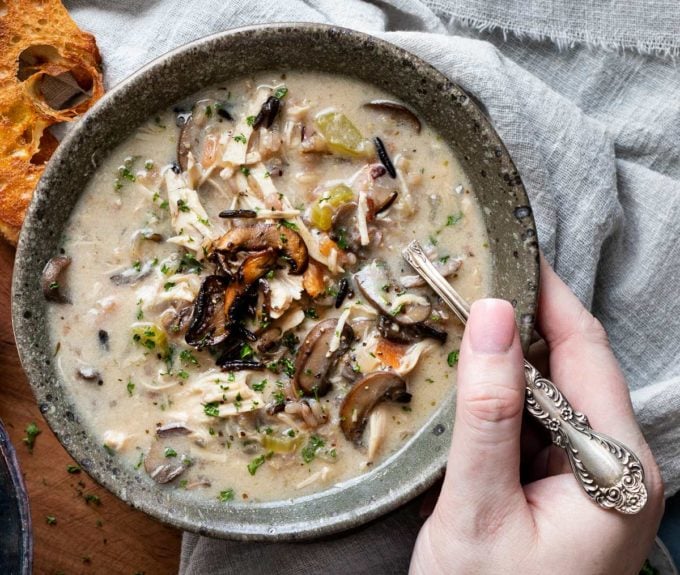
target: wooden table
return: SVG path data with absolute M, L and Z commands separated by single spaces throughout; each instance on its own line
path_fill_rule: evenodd
M 34 573 L 41 575 L 67 575 L 105 573 L 109 575 L 164 574 L 176 573 L 178 568 L 181 536 L 179 531 L 163 525 L 140 512 L 132 509 L 97 484 L 84 472 L 68 473 L 67 466 L 76 464 L 59 443 L 42 417 L 19 363 L 11 326 L 10 307 L 10 289 L 14 250 L 0 240 L 0 368 L 2 372 L 0 383 L 0 416 L 16 448 L 27 486 L 33 524 L 34 546 Z M 34 421 L 40 429 L 32 454 L 22 440 L 27 425 Z

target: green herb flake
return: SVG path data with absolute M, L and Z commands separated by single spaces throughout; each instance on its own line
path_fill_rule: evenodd
M 159 206 L 162 209 L 169 209 L 169 204 L 168 200 L 163 200 Z
M 198 367 L 200 367 L 199 363 L 195 356 L 193 355 L 192 351 L 185 349 L 180 352 L 179 357 L 181 362 L 185 365 L 192 365 Z
M 451 215 L 450 214 L 447 218 L 446 226 L 453 226 L 460 222 L 461 221 L 463 217 L 463 213 L 462 212 L 458 212 L 458 213 Z
M 287 375 L 292 378 L 295 373 L 295 366 L 293 361 L 289 358 L 286 357 L 279 360 L 279 364 L 281 365 L 284 372 Z
M 178 267 L 178 272 L 186 272 L 198 274 L 203 270 L 203 264 L 199 261 L 190 253 L 183 254 Z
M 163 287 L 165 291 L 169 291 L 171 289 L 176 285 L 175 282 L 166 282 Z
M 264 464 L 266 458 L 264 454 L 262 454 L 249 462 L 247 466 L 248 471 L 251 476 L 254 476 L 259 468 Z
M 450 352 L 447 357 L 447 362 L 449 366 L 449 367 L 453 367 L 458 363 L 459 357 L 459 350 L 455 350 L 451 352 Z
M 250 172 L 250 169 L 246 166 L 241 166 L 240 169 L 241 173 L 245 175 L 246 177 L 249 176 Z
M 251 386 L 253 390 L 258 392 L 262 392 L 266 386 L 268 382 L 268 380 L 267 379 L 263 379 L 263 380 L 257 383 L 252 384 L 252 386 Z
M 58 282 L 54 281 L 49 284 L 49 289 L 52 290 L 58 290 L 60 286 Z
M 253 349 L 252 348 L 249 344 L 245 343 L 242 347 L 239 354 L 240 358 L 244 360 L 253 357 L 254 353 Z
M 183 199 L 178 199 L 176 203 L 177 207 L 180 212 L 187 213 L 190 211 L 190 208 Z
M 144 454 L 145 453 L 141 452 L 137 463 L 134 466 L 135 469 L 140 469 L 144 461 Z
M 247 142 L 247 139 L 243 133 L 241 133 L 235 136 L 234 135 L 234 140 L 237 142 L 244 144 L 248 143 Z
M 299 229 L 298 225 L 292 222 L 286 221 L 288 220 L 282 219 L 284 220 L 280 220 L 280 224 L 287 228 L 292 230 L 295 231 L 299 231 Z
M 147 160 L 146 162 L 145 160 L 144 166 L 147 171 L 152 170 L 154 167 L 154 162 L 151 160 Z
M 67 465 L 66 469 L 69 474 L 77 474 L 81 472 L 81 468 L 77 465 Z
M 231 488 L 228 489 L 220 492 L 218 496 L 218 500 L 223 503 L 229 502 L 233 500 L 234 500 L 235 494 L 234 490 Z
M 184 370 L 180 370 L 177 374 L 178 377 L 184 380 L 186 380 L 189 378 L 190 374 L 186 371 Z
M 286 86 L 279 86 L 274 93 L 274 97 L 275 97 L 280 100 L 286 96 L 288 92 L 288 90 Z
M 235 380 L 235 373 L 233 372 L 229 372 L 227 376 L 227 381 L 230 382 L 234 382 Z
M 324 447 L 325 443 L 322 439 L 315 435 L 312 435 L 309 440 L 308 444 L 301 450 L 301 454 L 303 459 L 305 463 L 310 463 L 315 457 L 318 450 Z
M 439 257 L 439 260 L 441 263 L 445 263 L 450 259 L 450 255 L 447 255 Z
M 22 440 L 26 445 L 30 453 L 32 454 L 35 443 L 36 437 L 42 432 L 34 422 L 30 422 L 25 429 L 26 435 Z
M 171 447 L 166 447 L 164 451 L 164 455 L 166 458 L 170 458 L 177 457 L 177 453 L 176 450 Z
M 135 389 L 135 385 L 130 378 L 127 383 L 126 385 L 127 393 L 131 398 Z
M 188 484 L 188 480 L 184 479 L 179 481 L 179 487 L 182 489 L 186 489 Z
M 102 446 L 109 456 L 114 456 L 116 452 L 115 451 L 110 445 L 104 444 Z
M 213 417 L 219 417 L 219 402 L 210 402 L 203 405 L 205 415 Z
M 51 515 L 47 515 L 46 518 L 46 522 L 47 524 L 52 526 L 57 524 L 57 520 L 55 516 Z
M 101 506 L 101 501 L 100 497 L 95 494 L 85 494 L 84 498 L 87 504 L 92 504 L 97 506 Z
M 315 308 L 308 308 L 304 310 L 304 316 L 313 319 L 318 319 L 318 314 Z
M 247 125 L 249 126 L 253 126 L 256 118 L 254 115 L 250 115 L 252 116 L 247 116 L 246 121 Z

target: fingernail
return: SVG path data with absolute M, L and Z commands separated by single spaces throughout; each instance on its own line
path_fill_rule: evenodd
M 483 299 L 476 302 L 471 306 L 470 317 L 467 326 L 469 333 L 470 345 L 473 352 L 485 354 L 495 354 L 507 352 L 510 348 L 513 342 L 516 328 L 515 324 L 514 311 L 511 304 L 505 300 L 495 299 Z

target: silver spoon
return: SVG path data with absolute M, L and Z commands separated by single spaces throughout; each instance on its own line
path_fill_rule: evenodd
M 593 430 L 586 416 L 575 411 L 563 395 L 552 382 L 544 378 L 528 361 L 524 360 L 525 374 L 525 409 L 550 431 L 553 443 L 566 451 L 573 473 L 588 496 L 604 509 L 613 509 L 625 514 L 636 514 L 643 508 L 647 500 L 647 493 L 644 483 L 644 470 L 638 457 L 628 448 L 612 438 Z M 425 254 L 419 243 L 414 240 L 402 252 L 405 259 L 424 279 L 465 324 L 469 315 L 469 305 L 437 270 Z

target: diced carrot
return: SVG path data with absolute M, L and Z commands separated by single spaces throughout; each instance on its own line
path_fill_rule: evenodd
M 308 266 L 303 275 L 303 286 L 306 292 L 313 298 L 314 298 L 321 294 L 325 291 L 324 274 L 324 266 L 314 260 L 310 259 Z
M 202 153 L 201 164 L 204 168 L 208 168 L 214 163 L 216 156 L 217 148 L 217 144 L 218 140 L 216 135 L 210 135 L 205 138 Z
M 340 254 L 341 251 L 338 245 L 334 241 L 327 237 L 320 242 L 319 250 L 322 254 L 327 257 L 330 255 L 332 249 L 336 249 Z
M 381 338 L 378 342 L 375 353 L 377 357 L 383 364 L 393 368 L 399 367 L 402 358 L 408 346 L 401 344 L 392 342 L 386 339 Z

